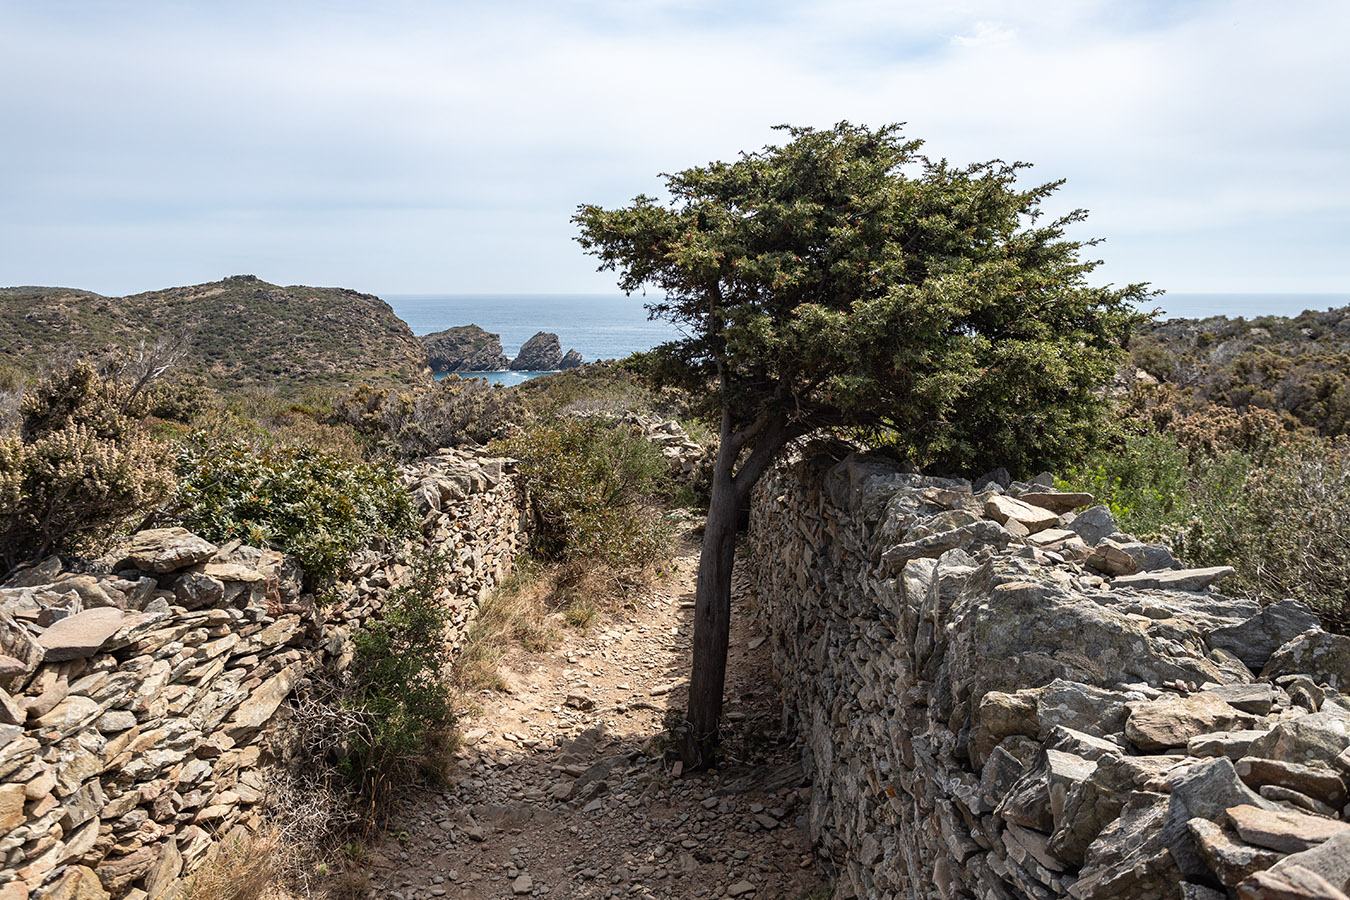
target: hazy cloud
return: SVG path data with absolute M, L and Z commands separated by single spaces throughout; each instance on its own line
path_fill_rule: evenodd
M 579 202 L 616 204 L 659 187 L 657 175 L 774 141 L 773 124 L 906 123 L 931 153 L 962 162 L 997 157 L 1035 161 L 1034 177 L 1069 179 L 1055 202 L 1093 211 L 1083 236 L 1104 236 L 1102 277 L 1115 282 L 1146 280 L 1177 290 L 1350 290 L 1344 242 L 1350 231 L 1350 79 L 1341 60 L 1350 7 L 1341 0 L 1296 3 L 1050 0 L 1033 4 L 972 0 L 958 4 L 887 0 L 728 3 L 699 0 L 584 0 L 580 2 L 106 2 L 55 0 L 41 4 L 0 1 L 0 122 L 0 283 L 66 283 L 117 294 L 249 271 L 273 281 L 342 284 L 376 292 L 605 290 L 612 285 L 574 245 L 569 217 Z

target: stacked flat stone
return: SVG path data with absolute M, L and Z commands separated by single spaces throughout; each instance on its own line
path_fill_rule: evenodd
M 284 704 L 318 669 L 341 670 L 354 658 L 350 635 L 379 611 L 406 571 L 408 547 L 367 551 L 350 579 L 337 587 L 338 600 L 320 608 L 304 589 L 296 560 L 234 541 L 219 547 L 178 527 L 139 532 L 106 574 L 63 573 L 57 559 L 18 573 L 0 591 L 0 900 L 108 899 L 155 900 L 167 897 L 223 843 L 257 830 L 267 815 L 268 786 L 296 747 Z M 520 542 L 520 510 L 509 461 L 448 449 L 404 471 L 423 516 L 423 543 L 451 553 L 453 575 L 440 600 L 452 609 L 451 643 L 460 641 L 482 598 L 509 569 Z
M 983 478 L 979 491 L 968 481 L 911 475 L 882 460 L 854 454 L 841 462 L 799 457 L 766 475 L 755 494 L 742 578 L 766 611 L 787 715 L 798 730 L 814 793 L 808 823 L 821 850 L 841 868 L 841 897 L 934 898 L 1321 898 L 1343 900 L 1350 891 L 1350 697 L 1350 638 L 1326 633 L 1303 605 L 1288 600 L 1270 605 L 1224 596 L 1215 587 L 1231 568 L 1182 570 L 1168 550 L 1120 533 L 1107 509 L 1085 495 L 1058 494 L 1049 475 L 1024 484 Z

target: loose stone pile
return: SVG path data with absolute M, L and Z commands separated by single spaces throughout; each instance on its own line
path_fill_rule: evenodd
M 854 454 L 839 464 L 798 460 L 765 476 L 753 503 L 747 574 L 767 612 L 788 715 L 798 726 L 813 787 L 810 817 L 813 837 L 842 870 L 845 889 L 860 897 L 1097 898 L 1344 898 L 1350 891 L 1350 697 L 1350 638 L 1325 633 L 1307 609 L 1291 600 L 1266 606 L 1221 595 L 1212 587 L 1232 569 L 1181 570 L 1168 551 L 1118 532 L 1109 512 L 1086 495 L 1057 494 L 1048 475 L 1024 485 L 984 478 L 981 484 L 902 473 L 884 461 Z
M 285 763 L 295 737 L 287 733 L 285 702 L 320 666 L 339 671 L 352 661 L 351 633 L 375 616 L 405 572 L 405 549 L 366 553 L 336 601 L 320 608 L 302 588 L 302 572 L 293 558 L 234 542 L 219 547 L 178 527 L 139 532 L 104 574 L 63 573 L 56 559 L 18 573 L 0 590 L 0 900 L 165 898 L 226 839 L 246 834 L 261 824 L 272 772 Z M 463 633 L 481 598 L 509 566 L 520 536 L 516 490 L 500 459 L 480 458 L 470 451 L 446 450 L 405 471 L 423 518 L 424 541 L 453 553 L 454 574 L 442 600 L 454 610 L 453 641 Z

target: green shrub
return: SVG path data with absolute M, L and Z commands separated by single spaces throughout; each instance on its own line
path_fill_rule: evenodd
M 657 499 L 670 494 L 669 469 L 659 451 L 634 429 L 595 419 L 560 419 L 539 424 L 517 432 L 497 445 L 498 451 L 517 458 L 528 499 L 533 551 L 547 561 L 597 560 L 619 569 L 640 569 L 666 552 L 671 536 L 669 525 L 656 508 Z
M 1285 449 L 1260 466 L 1253 467 L 1225 503 L 1202 505 L 1176 537 L 1176 549 L 1186 561 L 1199 565 L 1232 565 L 1237 572 L 1228 586 L 1272 600 L 1292 597 L 1310 604 L 1327 628 L 1344 632 L 1350 629 L 1350 457 L 1343 448 L 1320 440 Z
M 161 502 L 173 488 L 173 470 L 166 447 L 148 437 L 138 423 L 123 413 L 126 398 L 115 383 L 101 377 L 90 363 L 82 361 L 51 374 L 27 393 L 21 405 L 18 435 L 0 438 L 0 556 L 6 568 L 59 551 L 96 552 L 116 532 Z
M 1250 467 L 1248 457 L 1234 451 L 1202 457 L 1199 464 L 1193 464 L 1191 456 L 1173 434 L 1149 433 L 1125 436 L 1121 444 L 1097 455 L 1094 463 L 1068 472 L 1061 483 L 1066 488 L 1090 492 L 1102 503 L 1108 505 L 1120 526 L 1128 532 L 1150 536 L 1174 533 L 1203 507 L 1223 506 L 1240 487 Z
M 414 521 L 411 501 L 396 471 L 390 465 L 357 463 L 338 455 L 312 447 L 258 447 L 242 442 L 220 445 L 197 438 L 181 446 L 178 465 L 181 482 L 173 504 L 174 516 L 183 526 L 219 543 L 236 537 L 250 544 L 270 547 L 295 555 L 304 567 L 311 587 L 329 582 L 344 572 L 353 553 L 376 541 L 396 541 L 412 535 Z
M 631 359 L 611 364 L 592 364 L 583 368 L 546 375 L 531 379 L 513 388 L 528 413 L 541 420 L 576 412 L 605 412 L 620 413 L 632 411 L 668 416 L 682 414 L 688 405 L 688 398 L 677 391 L 651 389 L 635 369 L 636 363 Z
M 1236 572 L 1224 589 L 1268 601 L 1292 597 L 1308 603 L 1330 630 L 1350 629 L 1350 457 L 1345 446 L 1311 435 L 1284 432 L 1274 415 L 1209 410 L 1171 421 L 1171 432 L 1132 434 L 1059 482 L 1063 488 L 1088 491 L 1110 507 L 1123 531 L 1170 544 L 1183 564 L 1199 566 L 1232 565 Z
M 192 424 L 211 408 L 211 391 L 201 376 L 186 375 L 173 378 L 155 385 L 146 392 L 144 404 L 146 414 L 165 421 L 183 424 Z
M 444 639 L 450 612 L 438 599 L 450 573 L 450 561 L 444 553 L 425 551 L 414 556 L 406 580 L 388 594 L 381 616 L 353 635 L 355 650 L 352 684 L 345 703 L 366 726 L 353 734 L 342 767 L 361 794 L 370 799 L 434 755 L 438 744 L 446 741 L 455 719 L 446 682 L 451 658 Z
M 332 415 L 334 421 L 352 426 L 378 448 L 401 458 L 415 458 L 427 455 L 442 447 L 471 443 L 484 443 L 501 435 L 509 423 L 520 420 L 521 408 L 513 393 L 480 379 L 464 379 L 451 375 L 433 385 L 402 392 L 363 385 L 344 397 L 337 403 Z

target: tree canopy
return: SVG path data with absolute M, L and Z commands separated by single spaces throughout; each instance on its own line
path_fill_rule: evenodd
M 899 124 L 872 130 L 842 122 L 827 131 L 783 126 L 791 141 L 665 177 L 669 202 L 642 195 L 621 210 L 582 206 L 576 216 L 582 245 L 618 276 L 624 291 L 653 288 L 652 314 L 679 325 L 688 336 L 655 349 L 646 361 L 655 380 L 702 393 L 741 427 L 781 415 L 789 436 L 824 427 L 848 427 L 891 442 L 914 462 L 958 471 L 1000 465 L 1016 470 L 1055 464 L 1080 450 L 1105 402 L 1099 388 L 1112 374 L 1129 327 L 1140 318 L 1129 302 L 1149 296 L 1141 284 L 1119 289 L 1091 287 L 1085 279 L 1098 263 L 1079 258 L 1086 243 L 1066 238 L 1065 228 L 1086 216 L 1081 210 L 1044 222 L 1039 206 L 1062 182 L 1022 189 L 1015 184 L 1026 164 L 991 161 L 959 167 L 920 155 L 921 141 L 904 139 Z
M 1018 472 L 1062 463 L 1087 450 L 1107 401 L 1101 389 L 1113 374 L 1131 327 L 1143 318 L 1130 304 L 1149 295 L 1143 284 L 1117 289 L 1090 286 L 1086 277 L 1098 263 L 1079 258 L 1087 243 L 1068 238 L 1064 229 L 1086 216 L 1081 210 L 1043 222 L 1040 206 L 1061 182 L 1021 189 L 1016 182 L 1026 164 L 993 161 L 958 167 L 920 154 L 921 142 L 904 138 L 899 124 L 873 130 L 844 122 L 826 130 L 783 126 L 789 142 L 666 176 L 667 201 L 643 195 L 619 210 L 582 205 L 575 216 L 581 245 L 617 274 L 625 292 L 653 288 L 652 315 L 678 325 L 685 337 L 656 347 L 642 362 L 656 384 L 685 387 L 720 414 L 720 436 L 696 592 L 694 648 L 688 719 L 680 749 L 688 766 L 712 763 L 723 694 L 737 519 L 752 487 L 789 440 L 825 428 L 889 444 L 910 461 L 952 472 L 1003 466 Z

